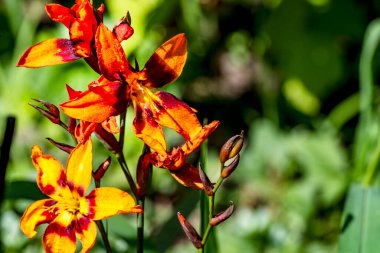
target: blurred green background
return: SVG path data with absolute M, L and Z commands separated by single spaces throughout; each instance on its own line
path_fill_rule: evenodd
M 209 139 L 209 155 L 207 173 L 214 182 L 220 173 L 217 158 L 218 148 L 231 136 L 244 130 L 247 137 L 240 164 L 236 172 L 225 183 L 217 196 L 217 210 L 227 207 L 230 200 L 234 201 L 237 210 L 230 219 L 218 227 L 216 234 L 220 253 L 242 252 L 285 253 L 303 252 L 308 253 L 337 252 L 341 215 L 346 191 L 351 175 L 353 137 L 358 118 L 358 63 L 364 32 L 369 22 L 380 14 L 380 1 L 341 0 L 106 0 L 105 24 L 112 28 L 129 10 L 135 34 L 123 45 L 132 63 L 136 57 L 141 67 L 160 44 L 177 33 L 184 32 L 189 42 L 187 63 L 180 79 L 164 88 L 180 97 L 197 110 L 200 119 L 221 120 L 221 126 Z M 67 99 L 65 83 L 81 91 L 98 76 L 81 61 L 59 66 L 37 69 L 15 68 L 16 63 L 23 52 L 34 43 L 53 37 L 68 37 L 67 29 L 63 25 L 52 22 L 44 11 L 45 0 L 0 0 L 0 139 L 5 127 L 6 116 L 13 115 L 18 119 L 6 177 L 6 198 L 2 204 L 1 221 L 1 237 L 3 252 L 41 252 L 41 227 L 36 238 L 28 239 L 19 231 L 18 220 L 29 203 L 42 197 L 35 185 L 35 171 L 30 160 L 30 148 L 37 143 L 44 150 L 64 162 L 67 156 L 49 143 L 45 138 L 49 137 L 61 142 L 70 143 L 70 139 L 64 131 L 44 118 L 28 104 L 32 98 L 42 99 L 57 105 Z M 199 218 L 197 207 L 198 193 L 179 186 L 162 170 L 154 169 L 152 189 L 147 201 L 146 223 L 146 252 L 196 252 L 184 235 L 176 219 L 176 213 L 180 211 L 196 224 Z M 107 224 L 115 252 L 135 252 L 135 217 L 121 216 L 109 220 Z M 136 165 L 142 146 L 132 133 L 128 124 L 125 151 L 131 169 Z M 114 185 L 128 190 L 115 161 L 104 179 L 104 185 Z M 96 142 L 94 168 L 109 155 Z M 93 252 L 103 252 L 100 237 Z M 74 1 L 55 1 L 69 7 Z M 128 123 L 132 122 L 133 114 L 132 110 L 128 114 Z M 169 139 L 174 145 L 178 140 L 174 137 Z M 94 5 L 99 6 L 102 1 L 94 0 Z M 374 69 L 379 71 L 379 64 L 375 64 Z

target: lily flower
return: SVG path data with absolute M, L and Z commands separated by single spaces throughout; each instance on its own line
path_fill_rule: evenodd
M 67 163 L 66 172 L 60 162 L 53 157 L 43 153 L 39 146 L 32 147 L 32 160 L 34 165 L 37 170 L 37 183 L 42 193 L 50 197 L 49 199 L 38 200 L 30 205 L 24 213 L 20 221 L 21 230 L 30 238 L 37 234 L 36 227 L 43 223 L 49 223 L 43 236 L 43 245 L 46 252 L 51 253 L 74 253 L 76 250 L 76 238 L 78 238 L 82 245 L 82 253 L 88 252 L 93 246 L 95 242 L 97 233 L 96 225 L 94 221 L 104 219 L 122 213 L 142 213 L 142 206 L 136 206 L 133 198 L 127 193 L 116 188 L 110 187 L 103 187 L 94 189 L 91 193 L 86 196 L 86 192 L 90 184 L 92 168 L 92 143 L 90 139 L 87 142 L 79 144 L 72 152 L 69 157 Z
M 76 60 L 83 57 L 89 65 L 96 71 L 99 72 L 96 56 L 92 51 L 94 40 L 94 38 L 98 25 L 103 19 L 104 6 L 103 4 L 95 11 L 89 0 L 76 0 L 76 3 L 70 8 L 57 4 L 46 4 L 45 9 L 50 18 L 54 21 L 59 22 L 66 26 L 69 29 L 70 39 L 59 38 L 49 39 L 36 44 L 25 51 L 18 62 L 17 66 L 35 68 L 59 64 Z
M 187 42 L 184 34 L 178 34 L 161 45 L 149 59 L 141 71 L 135 70 L 131 67 L 117 38 L 105 25 L 100 24 L 96 33 L 95 40 L 100 70 L 102 75 L 97 81 L 90 83 L 88 89 L 79 96 L 60 105 L 64 113 L 73 118 L 80 119 L 85 121 L 101 123 L 110 117 L 119 115 L 128 107 L 131 101 L 134 107 L 135 113 L 133 128 L 135 135 L 144 141 L 155 152 L 150 155 L 150 159 L 155 166 L 175 171 L 177 176 L 182 178 L 179 182 L 188 186 L 195 186 L 189 181 L 197 179 L 198 187 L 202 185 L 198 174 L 198 170 L 193 167 L 195 178 L 186 180 L 190 166 L 185 163 L 186 157 L 198 147 L 218 126 L 219 122 L 215 121 L 204 127 L 200 123 L 194 110 L 185 103 L 169 93 L 162 91 L 154 92 L 150 90 L 159 88 L 176 80 L 181 74 L 187 58 Z M 183 146 L 168 152 L 162 126 L 172 129 L 181 135 L 186 141 Z

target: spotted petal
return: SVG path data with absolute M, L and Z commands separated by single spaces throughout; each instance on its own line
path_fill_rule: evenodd
M 92 165 L 92 143 L 90 138 L 86 142 L 78 144 L 74 150 L 71 153 L 68 159 L 67 166 L 67 172 L 66 170 L 67 180 L 68 184 L 72 192 L 76 192 L 80 197 L 84 196 L 91 181 Z
M 74 253 L 76 248 L 76 242 L 75 229 L 73 225 L 72 225 L 74 217 L 73 213 L 67 212 L 62 212 L 57 216 L 55 220 L 48 225 L 45 231 L 43 238 L 43 243 L 45 251 L 49 253 Z
M 80 214 L 77 215 L 76 234 L 79 240 L 81 241 L 82 247 L 81 253 L 85 253 L 89 251 L 93 246 L 95 244 L 97 233 L 97 228 L 95 222 Z
M 185 103 L 169 93 L 162 91 L 151 94 L 151 98 L 156 108 L 155 113 L 156 118 L 159 124 L 174 130 L 183 136 L 187 140 L 191 139 L 202 129 L 201 125 L 198 120 L 194 111 Z
M 37 183 L 42 193 L 51 197 L 54 199 L 63 194 L 70 194 L 67 186 L 66 175 L 62 166 L 60 162 L 53 157 L 49 155 L 43 154 L 41 149 L 37 146 L 33 146 L 32 151 L 32 161 L 34 165 L 37 170 Z
M 18 66 L 26 67 L 35 68 L 53 65 L 62 64 L 66 62 L 70 62 L 75 60 L 81 58 L 80 56 L 75 53 L 75 50 L 71 41 L 67 39 L 55 38 L 57 39 L 52 39 L 46 40 L 36 44 L 25 51 L 25 52 L 21 57 L 17 65 Z
M 43 199 L 45 200 L 40 200 L 36 201 L 29 206 L 25 211 L 23 215 L 20 220 L 20 227 L 23 233 L 27 235 L 30 238 L 36 235 L 36 227 L 40 224 L 44 223 L 48 223 L 54 219 L 55 215 L 47 209 L 56 203 L 54 200 L 50 199 Z
M 131 195 L 123 191 L 116 188 L 110 187 L 102 187 L 94 189 L 87 197 L 88 203 L 88 212 L 87 217 L 94 220 L 98 220 L 110 217 L 118 214 L 125 213 L 140 213 L 143 211 L 141 206 L 136 206 L 134 200 Z
M 151 88 L 158 88 L 170 83 L 176 80 L 180 75 L 184 67 L 186 61 L 187 55 L 187 41 L 184 34 L 178 34 L 160 46 L 149 59 L 146 64 L 142 72 L 145 77 L 146 81 L 145 86 Z

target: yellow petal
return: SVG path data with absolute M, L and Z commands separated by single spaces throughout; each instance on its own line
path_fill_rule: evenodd
M 91 181 L 92 165 L 92 143 L 90 138 L 84 143 L 79 143 L 76 147 L 71 153 L 68 159 L 67 166 L 67 172 L 66 170 L 67 180 L 68 184 L 72 192 L 76 192 L 82 197 L 84 196 Z
M 69 212 L 63 212 L 57 216 L 55 220 L 48 225 L 45 231 L 43 238 L 43 243 L 45 252 L 50 253 L 74 253 L 76 248 L 76 244 L 75 227 L 73 223 L 74 215 Z
M 81 58 L 75 51 L 71 41 L 67 39 L 56 38 L 43 41 L 27 49 L 21 57 L 17 65 L 18 66 L 34 68 L 62 64 L 66 62 L 70 62 L 75 60 Z
M 128 193 L 113 187 L 101 187 L 93 190 L 87 197 L 89 207 L 87 217 L 94 220 L 98 220 L 113 216 L 118 214 L 125 213 L 141 213 L 142 211 L 141 206 L 136 206 L 133 198 Z
M 80 214 L 77 215 L 76 233 L 77 237 L 81 241 L 82 247 L 81 253 L 85 253 L 89 251 L 94 245 L 96 240 L 97 232 L 97 228 L 95 222 Z
M 34 165 L 37 170 L 37 183 L 42 192 L 43 193 L 53 198 L 55 198 L 61 195 L 65 195 L 70 194 L 67 185 L 66 176 L 63 168 L 60 162 L 53 157 L 49 155 L 43 154 L 41 149 L 37 146 L 33 146 L 32 151 L 32 161 Z
M 48 207 L 51 206 L 56 203 L 54 200 L 50 199 L 43 199 L 45 200 L 40 200 L 36 201 L 29 206 L 25 211 L 23 215 L 20 220 L 20 227 L 23 233 L 27 235 L 30 238 L 36 235 L 36 227 L 40 224 L 44 223 L 48 223 L 54 219 L 55 215 L 47 210 Z

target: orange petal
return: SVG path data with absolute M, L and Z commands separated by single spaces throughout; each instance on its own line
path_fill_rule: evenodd
M 43 238 L 43 243 L 45 252 L 52 253 L 74 253 L 76 248 L 75 228 L 72 224 L 74 215 L 69 212 L 64 212 L 59 214 L 53 222 L 48 225 L 45 231 Z
M 126 85 L 124 85 L 119 82 L 113 82 L 107 81 L 97 85 L 89 86 L 89 89 L 83 92 L 76 98 L 63 103 L 60 106 L 63 112 L 72 118 L 79 119 L 86 121 L 100 123 L 108 119 L 109 117 L 118 115 L 127 108 L 128 102 L 126 98 Z
M 71 153 L 68 159 L 67 164 L 67 172 L 66 170 L 67 180 L 68 184 L 72 192 L 77 192 L 81 198 L 84 196 L 91 181 L 92 165 L 92 143 L 90 138 L 84 143 L 79 143 L 76 147 Z
M 180 75 L 184 67 L 186 61 L 187 55 L 187 41 L 184 34 L 178 34 L 160 46 L 150 58 L 146 64 L 142 72 L 147 80 L 145 86 L 152 88 L 157 88 L 161 87 L 166 84 L 170 83 L 176 80 Z
M 96 46 L 100 69 L 103 75 L 108 79 L 113 81 L 118 80 L 126 80 L 131 72 L 131 67 L 125 55 L 124 51 L 119 42 L 115 36 L 105 25 L 101 23 L 98 28 L 96 34 Z
M 85 253 L 89 251 L 94 245 L 96 240 L 97 232 L 97 228 L 95 222 L 80 214 L 77 215 L 76 234 L 79 240 L 81 241 L 82 247 L 81 253 Z
M 203 189 L 203 185 L 199 175 L 199 170 L 190 164 L 186 163 L 180 169 L 176 170 L 169 170 L 171 174 L 174 178 L 176 181 L 185 186 L 188 187 L 196 189 Z
M 101 124 L 104 129 L 110 133 L 115 134 L 120 133 L 120 129 L 117 123 L 116 118 L 112 116 L 107 120 L 103 122 Z
M 113 187 L 102 187 L 94 189 L 87 197 L 88 203 L 88 212 L 87 217 L 94 220 L 98 220 L 107 218 L 118 214 L 125 213 L 141 213 L 142 211 L 141 206 L 136 206 L 133 198 L 128 193 Z
M 67 194 L 69 190 L 67 186 L 67 182 L 65 173 L 63 168 L 60 162 L 53 157 L 49 155 L 43 154 L 41 149 L 37 146 L 33 146 L 32 151 L 32 161 L 34 165 L 37 170 L 37 183 L 42 192 L 43 193 L 53 198 L 63 194 Z
M 75 127 L 75 132 L 74 130 L 75 136 L 76 138 L 79 143 L 82 143 L 88 140 L 93 132 L 94 132 L 98 125 L 98 123 L 89 122 L 83 121 L 81 121 L 80 124 Z
M 80 56 L 76 54 L 71 41 L 67 39 L 61 39 L 50 39 L 36 44 L 25 51 L 18 62 L 17 66 L 21 66 L 25 67 L 36 68 L 46 66 L 61 64 L 66 62 L 70 62 L 80 58 Z
M 219 125 L 221 123 L 218 121 L 214 121 L 209 124 L 205 126 L 194 136 L 181 147 L 184 152 L 185 155 L 188 155 L 198 148 L 208 137 L 208 136 L 214 132 Z
M 66 26 L 68 28 L 74 18 L 74 14 L 71 9 L 63 6 L 59 4 L 46 4 L 45 7 L 45 9 L 50 18 L 54 21 L 59 22 Z
M 57 202 L 51 199 L 43 199 L 45 200 L 40 200 L 36 201 L 29 206 L 25 211 L 23 215 L 20 220 L 20 227 L 23 233 L 27 235 L 30 238 L 36 235 L 36 227 L 40 224 L 44 223 L 48 223 L 54 219 L 55 218 L 55 214 L 47 210 L 48 207 L 53 205 Z
M 137 99 L 133 100 L 135 112 L 135 117 L 133 123 L 133 130 L 136 136 L 144 141 L 147 145 L 158 153 L 164 155 L 166 154 L 166 144 L 164 134 L 162 129 L 160 125 L 156 121 L 153 113 L 150 106 L 149 102 L 144 102 L 144 98 L 141 92 L 137 92 Z
M 157 120 L 159 124 L 174 130 L 183 136 L 187 140 L 192 139 L 202 128 L 200 123 L 191 107 L 190 107 L 185 103 L 169 93 L 162 91 L 151 94 L 151 98 L 154 103 L 156 109 L 154 112 Z
M 91 45 L 94 35 L 91 23 L 82 22 L 77 20 L 74 20 L 71 24 L 69 31 L 70 35 L 70 39 L 73 43 L 73 46 L 77 55 L 84 57 L 88 57 L 92 54 Z

